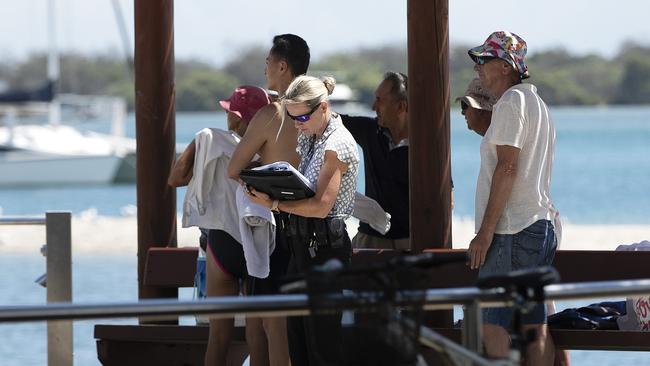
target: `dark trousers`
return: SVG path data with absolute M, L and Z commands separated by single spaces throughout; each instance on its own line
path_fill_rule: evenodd
M 341 324 L 341 312 L 331 314 L 303 317 L 288 317 L 287 324 L 290 358 L 293 366 L 304 366 L 339 365 L 343 364 L 343 358 Z M 294 236 L 287 231 L 289 236 L 288 240 L 291 256 L 289 263 L 288 274 L 301 274 L 309 270 L 312 266 L 321 264 L 332 258 L 337 258 L 347 265 L 351 258 L 351 243 L 346 230 L 338 231 L 340 236 L 336 239 L 331 232 L 327 235 L 317 235 L 298 233 L 294 230 Z M 310 243 L 314 240 L 319 240 L 316 250 L 310 252 Z M 335 242 L 335 247 L 330 246 L 330 242 Z

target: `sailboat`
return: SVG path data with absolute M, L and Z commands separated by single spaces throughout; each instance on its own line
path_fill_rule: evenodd
M 59 94 L 56 87 L 59 77 L 59 65 L 54 34 L 54 1 L 49 0 L 49 20 L 50 51 L 48 55 L 48 80 L 41 87 L 31 90 L 10 91 L 0 94 L 0 187 L 15 186 L 35 186 L 73 184 L 131 182 L 135 180 L 135 140 L 125 137 L 124 128 L 126 113 L 126 103 L 123 98 L 100 96 L 80 96 Z M 84 103 L 88 102 L 110 106 L 112 117 L 111 135 L 85 131 L 61 122 L 61 105 Z M 20 115 L 48 115 L 48 123 L 17 123 Z

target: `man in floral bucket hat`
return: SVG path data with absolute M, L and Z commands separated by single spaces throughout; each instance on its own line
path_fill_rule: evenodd
M 550 195 L 550 186 L 555 144 L 555 129 L 546 104 L 538 94 L 535 85 L 521 82 L 529 75 L 525 60 L 527 48 L 525 41 L 514 33 L 501 31 L 492 33 L 483 44 L 468 51 L 483 86 L 497 100 L 492 109 L 491 121 L 483 137 L 480 148 L 481 164 L 477 186 L 475 206 L 475 237 L 469 244 L 470 268 L 479 270 L 479 277 L 506 273 L 511 271 L 548 265 L 552 263 L 557 245 L 553 220 L 557 216 Z M 522 316 L 525 331 L 533 328 L 537 334 L 536 340 L 527 347 L 526 365 L 553 365 L 554 347 L 546 325 L 546 307 L 541 303 L 531 312 Z M 492 357 L 507 357 L 509 350 L 509 338 L 506 329 L 512 328 L 512 308 L 487 308 L 483 310 L 484 332 L 484 341 L 487 353 Z
M 529 77 L 528 69 L 524 61 L 527 51 L 527 46 L 525 41 L 516 34 L 504 31 L 498 31 L 491 34 L 482 45 L 473 48 L 468 51 L 469 55 L 475 63 L 480 64 L 485 61 L 493 59 L 500 59 L 504 61 L 514 68 L 518 72 L 520 79 L 525 79 Z

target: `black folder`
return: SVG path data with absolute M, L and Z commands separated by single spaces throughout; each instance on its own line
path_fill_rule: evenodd
M 239 178 L 250 186 L 261 192 L 268 194 L 272 199 L 283 200 L 296 200 L 313 197 L 316 193 L 290 170 L 261 170 L 245 169 L 240 172 Z

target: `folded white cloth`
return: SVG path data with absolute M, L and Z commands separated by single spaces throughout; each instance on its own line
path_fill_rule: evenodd
M 264 278 L 268 277 L 270 270 L 270 256 L 275 248 L 275 236 L 276 224 L 272 211 L 265 207 L 255 204 L 244 192 L 242 186 L 238 186 L 236 193 L 236 199 L 239 222 L 239 229 L 245 258 L 247 270 L 249 275 L 259 278 Z
M 390 230 L 391 224 L 391 215 L 383 210 L 381 206 L 374 200 L 358 192 L 355 192 L 355 201 L 352 215 L 361 221 L 370 225 L 373 229 L 382 234 L 384 234 Z

